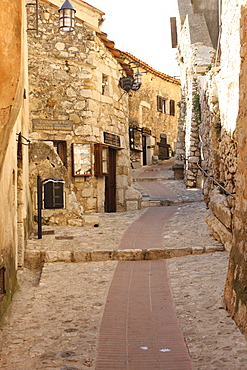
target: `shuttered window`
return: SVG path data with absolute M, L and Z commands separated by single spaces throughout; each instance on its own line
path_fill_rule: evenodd
M 166 99 L 165 99 L 161 96 L 157 96 L 157 111 L 164 113 L 166 113 Z
M 174 100 L 170 100 L 170 115 L 176 116 L 175 115 L 175 101 Z
M 171 17 L 170 19 L 171 33 L 172 48 L 177 48 L 177 30 L 176 19 L 175 17 Z

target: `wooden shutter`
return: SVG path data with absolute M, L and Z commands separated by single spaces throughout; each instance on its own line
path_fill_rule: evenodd
M 176 116 L 175 115 L 175 101 L 174 100 L 170 100 L 170 115 Z
M 163 107 L 162 109 L 163 105 L 163 98 L 161 96 L 157 96 L 157 111 L 162 112 L 163 112 Z
M 170 19 L 171 33 L 172 48 L 177 48 L 177 32 L 176 19 L 175 17 L 171 17 Z

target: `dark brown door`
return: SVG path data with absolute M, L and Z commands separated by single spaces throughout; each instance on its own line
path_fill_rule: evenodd
M 147 160 L 146 155 L 147 157 L 146 142 L 146 137 L 144 134 L 142 137 L 142 142 L 143 158 L 143 165 L 147 165 Z
M 111 148 L 109 148 L 109 173 L 107 177 L 106 175 L 105 182 L 105 212 L 116 212 L 116 150 Z

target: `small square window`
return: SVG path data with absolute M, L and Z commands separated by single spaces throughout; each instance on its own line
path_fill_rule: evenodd
M 102 95 L 108 96 L 109 94 L 109 77 L 107 75 L 103 74 L 102 75 Z
M 66 141 L 53 141 L 53 145 L 57 153 L 60 157 L 62 161 L 64 166 L 66 167 L 67 165 L 67 148 Z

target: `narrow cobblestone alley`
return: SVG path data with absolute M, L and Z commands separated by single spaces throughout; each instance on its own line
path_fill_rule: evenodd
M 33 267 L 19 272 L 20 289 L 15 295 L 1 330 L 1 353 L 0 368 L 4 370 L 66 369 L 75 370 L 87 369 L 108 370 L 128 369 L 135 370 L 150 369 L 178 370 L 195 369 L 214 369 L 247 370 L 247 342 L 223 307 L 222 298 L 229 255 L 212 236 L 204 221 L 206 209 L 199 189 L 187 190 L 182 181 L 174 180 L 170 160 L 162 166 L 151 166 L 144 173 L 139 169 L 134 171 L 135 187 L 141 191 L 144 202 L 150 206 L 139 211 L 93 215 L 98 222 L 92 227 L 43 227 L 44 235 L 40 241 L 34 234 L 29 241 L 26 252 L 26 266 Z M 42 271 L 37 267 L 43 263 Z

